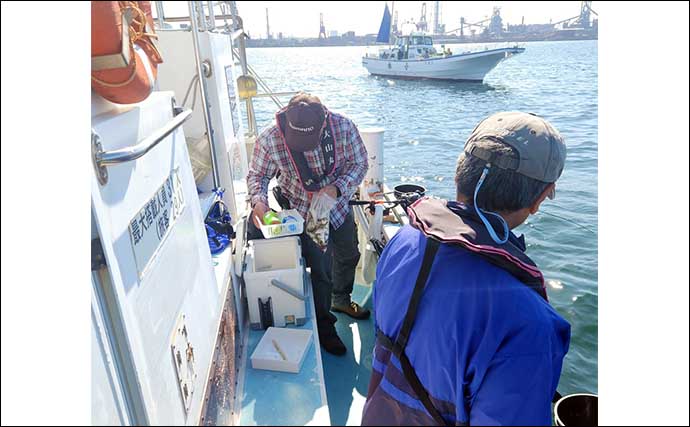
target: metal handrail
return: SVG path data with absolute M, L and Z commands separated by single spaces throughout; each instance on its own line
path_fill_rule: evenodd
M 265 93 L 260 96 L 269 96 L 280 110 L 283 106 L 279 99 L 274 95 L 286 95 L 289 93 L 274 93 L 263 80 L 249 64 L 246 64 L 248 74 L 255 78 L 259 86 L 261 86 Z M 240 53 L 236 49 L 232 48 L 233 53 L 236 57 L 241 58 Z
M 253 96 L 253 98 L 272 97 L 285 96 L 289 96 L 291 97 L 295 95 L 300 92 L 290 91 L 292 92 L 279 92 L 263 93 L 259 93 Z
M 165 17 L 164 10 L 163 6 L 162 1 L 155 1 L 155 4 L 157 15 L 158 24 L 160 29 L 164 29 Z
M 207 83 L 206 78 L 204 74 L 200 50 L 199 31 L 196 10 L 196 5 L 202 5 L 201 2 L 188 1 L 189 12 L 191 19 L 190 23 L 191 27 L 197 75 L 201 84 L 199 85 L 202 104 L 203 115 L 209 142 L 212 167 L 212 175 L 214 188 L 220 188 L 220 177 L 218 163 L 215 148 L 215 143 L 216 137 L 214 133 L 209 105 Z
M 135 145 L 120 149 L 111 151 L 103 151 L 96 154 L 95 159 L 96 163 L 100 166 L 104 166 L 122 163 L 138 159 L 146 154 L 191 117 L 192 109 L 179 109 L 176 115 L 165 125 L 152 133 L 152 134 Z
M 247 65 L 249 70 L 253 77 L 255 77 L 260 86 L 263 88 L 266 93 L 270 94 L 274 93 L 273 92 L 253 68 L 248 64 Z M 270 96 L 273 101 L 278 107 L 280 109 L 284 108 L 283 107 L 283 106 L 279 99 L 275 96 Z
M 111 151 L 104 151 L 101 143 L 100 136 L 92 129 L 91 141 L 92 145 L 92 159 L 98 181 L 101 185 L 105 185 L 108 181 L 108 174 L 106 166 L 122 163 L 138 159 L 150 151 L 191 117 L 192 110 L 179 107 L 173 107 L 173 119 L 144 139 L 139 142 L 135 145 Z
M 169 23 L 186 23 L 190 21 L 190 18 L 187 16 L 165 16 L 164 18 L 164 22 Z M 215 19 L 230 19 L 233 17 L 230 15 L 225 14 L 221 14 L 219 15 L 215 15 Z
M 254 69 L 248 63 L 247 65 L 248 69 L 253 77 L 255 77 L 255 78 L 259 84 L 264 90 L 267 93 L 271 93 L 273 92 L 270 88 Z M 283 108 L 281 104 L 277 98 L 274 98 L 274 102 L 278 105 L 279 108 Z
M 213 30 L 216 28 L 215 21 L 215 16 L 213 8 L 214 8 L 213 1 L 207 1 L 208 15 L 208 30 Z M 203 11 L 203 7 L 202 5 L 202 9 Z

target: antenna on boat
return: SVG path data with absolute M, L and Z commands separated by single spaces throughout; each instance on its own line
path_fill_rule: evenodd
M 389 36 L 388 38 L 389 50 L 392 46 L 391 40 L 393 36 L 393 30 L 392 32 L 393 26 L 393 19 L 390 20 Z M 394 16 L 394 1 L 392 1 L 391 10 L 391 17 Z

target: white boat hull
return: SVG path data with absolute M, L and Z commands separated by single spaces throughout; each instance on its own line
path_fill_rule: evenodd
M 363 57 L 362 62 L 363 66 L 373 75 L 386 76 L 400 78 L 423 79 L 432 79 L 462 81 L 483 81 L 484 77 L 503 60 L 512 55 L 523 52 L 525 48 L 512 47 L 455 55 L 443 58 L 433 58 L 425 60 L 400 60 L 382 59 L 371 57 Z

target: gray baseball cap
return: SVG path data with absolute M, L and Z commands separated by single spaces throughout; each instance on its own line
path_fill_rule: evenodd
M 566 157 L 566 148 L 563 139 L 557 130 L 544 119 L 531 113 L 517 112 L 499 112 L 488 117 L 478 124 L 468 139 L 463 151 L 468 155 L 482 159 L 502 169 L 513 170 L 525 176 L 547 183 L 553 183 L 559 178 L 563 170 Z M 513 148 L 518 154 L 517 158 L 485 149 L 476 144 L 483 140 L 490 140 L 503 143 Z

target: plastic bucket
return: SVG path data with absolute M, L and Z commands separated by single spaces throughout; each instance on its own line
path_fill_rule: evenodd
M 593 394 L 581 393 L 583 394 L 573 394 L 565 396 L 558 400 L 554 407 L 555 426 L 598 426 L 598 397 Z

